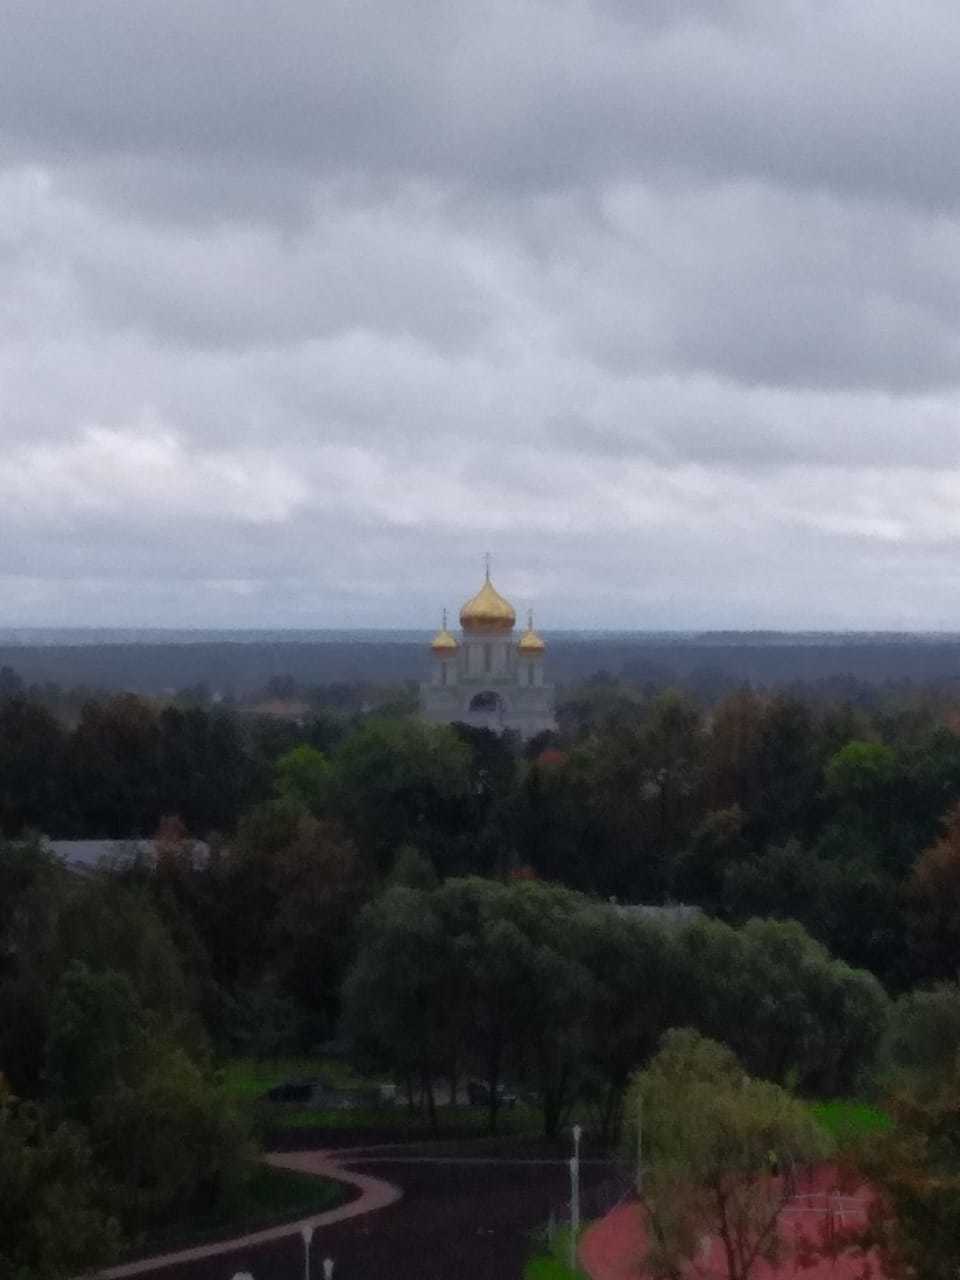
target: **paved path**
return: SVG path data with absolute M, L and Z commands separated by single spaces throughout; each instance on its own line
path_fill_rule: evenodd
M 348 1172 L 343 1166 L 356 1162 L 356 1174 L 379 1184 L 382 1172 L 403 1189 L 403 1196 L 378 1212 L 358 1213 L 359 1201 L 347 1207 L 357 1216 L 329 1222 L 330 1215 L 317 1215 L 312 1221 L 324 1224 L 313 1239 L 311 1280 L 320 1280 L 323 1257 L 335 1259 L 335 1280 L 511 1280 L 519 1276 L 535 1245 L 535 1235 L 552 1215 L 561 1218 L 568 1212 L 569 1172 L 565 1160 L 534 1163 L 529 1156 L 508 1153 L 488 1164 L 488 1158 L 468 1156 L 444 1165 L 412 1155 L 406 1164 L 370 1165 L 358 1149 L 298 1153 L 281 1157 L 284 1166 L 342 1177 Z M 238 1272 L 247 1271 L 259 1280 L 290 1280 L 303 1275 L 303 1247 L 296 1222 L 278 1229 L 222 1243 L 214 1255 L 201 1250 L 183 1251 L 174 1263 L 169 1256 L 139 1263 L 138 1280 L 230 1280 Z M 584 1200 L 610 1181 L 609 1170 L 593 1163 L 583 1169 Z M 336 1172 L 322 1161 L 337 1160 Z
M 389 1164 L 409 1165 L 414 1162 L 419 1165 L 498 1166 L 516 1165 L 561 1167 L 565 1169 L 569 1167 L 569 1159 L 559 1157 L 449 1156 L 409 1155 L 369 1155 L 362 1151 L 349 1153 L 351 1160 L 361 1161 L 366 1166 Z M 615 1168 L 617 1163 L 611 1159 L 595 1158 L 581 1158 L 580 1167 L 591 1166 Z
M 112 1267 L 97 1274 L 105 1280 L 118 1280 L 154 1272 L 165 1267 L 204 1260 L 251 1248 L 297 1234 L 305 1227 L 321 1228 L 380 1210 L 399 1200 L 403 1194 L 399 1187 L 380 1179 L 344 1168 L 339 1162 L 344 1155 L 356 1158 L 357 1152 L 337 1152 L 315 1150 L 267 1155 L 264 1160 L 275 1167 L 332 1179 L 358 1187 L 360 1195 L 338 1208 L 230 1239 L 184 1249 Z

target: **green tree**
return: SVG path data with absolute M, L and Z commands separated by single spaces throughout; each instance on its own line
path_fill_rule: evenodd
M 61 966 L 57 957 L 60 917 L 74 879 L 39 840 L 0 842 L 0 1062 L 14 1090 L 25 1096 L 36 1096 L 41 1088 L 50 1000 Z
M 267 934 L 272 953 L 271 969 L 275 973 L 282 993 L 296 999 L 302 1007 L 321 1017 L 320 1037 L 329 1038 L 339 1011 L 339 995 L 343 977 L 355 951 L 357 918 L 371 891 L 371 873 L 352 842 L 333 823 L 304 816 L 298 820 L 292 840 L 276 855 L 273 884 L 277 904 Z
M 411 1098 L 415 1081 L 422 1088 L 433 1130 L 438 1129 L 434 1085 L 448 1061 L 450 1009 L 444 996 L 453 977 L 451 943 L 438 918 L 431 893 L 399 885 L 389 890 L 365 910 L 361 926 L 359 950 L 344 986 L 344 1023 L 362 1060 L 394 1070 L 406 1080 Z
M 253 1148 L 241 1118 L 214 1079 L 176 1044 L 154 1040 L 136 1080 L 102 1096 L 98 1116 L 92 1131 L 103 1167 L 111 1185 L 111 1197 L 123 1222 L 133 1232 L 191 1215 L 239 1205 L 252 1164 Z
M 392 885 L 401 885 L 415 889 L 430 890 L 437 887 L 438 881 L 433 866 L 414 846 L 404 845 L 398 849 L 390 874 L 389 880 Z
M 51 1127 L 38 1105 L 16 1100 L 0 1079 L 0 1280 L 59 1280 L 113 1260 L 120 1241 L 118 1225 L 100 1206 L 102 1186 L 82 1130 L 66 1123 Z
M 279 796 L 294 801 L 315 817 L 322 815 L 329 801 L 330 773 L 328 762 L 322 752 L 305 742 L 287 752 L 277 760 L 275 767 L 276 789 Z
M 149 885 L 137 880 L 127 880 L 123 874 L 104 870 L 92 875 L 74 879 L 57 921 L 51 985 L 52 991 L 73 961 L 83 962 L 93 974 L 107 972 L 125 975 L 142 1007 L 165 1033 L 201 1052 L 206 1048 L 206 1036 L 198 1014 L 199 997 L 193 974 L 187 970 L 182 956 L 152 898 Z
M 583 887 L 640 902 L 662 901 L 671 883 L 674 859 L 681 851 L 702 814 L 699 799 L 702 783 L 702 727 L 699 711 L 686 696 L 668 689 L 645 706 L 632 707 L 629 714 L 605 724 L 603 733 L 592 736 L 573 754 L 571 775 L 579 781 L 580 856 L 592 871 L 592 883 L 583 883 Z
M 765 707 L 761 728 L 758 759 L 759 791 L 748 836 L 755 848 L 794 837 L 801 839 L 817 827 L 821 814 L 821 759 L 817 729 L 811 709 L 801 699 L 777 694 Z
M 292 1042 L 303 1034 L 314 1043 L 329 1036 L 339 1011 L 339 993 L 346 968 L 352 959 L 360 910 L 371 894 L 372 869 L 339 825 L 328 819 L 316 819 L 290 800 L 273 800 L 252 810 L 242 819 L 235 839 L 229 843 L 210 872 L 216 891 L 204 909 L 207 945 L 216 982 L 230 994 L 221 1009 L 220 1034 L 230 1041 L 238 1034 L 246 1040 L 250 1027 L 245 1014 L 235 1028 L 230 1015 L 274 998 L 274 1009 L 301 1010 L 288 1029 Z
M 179 813 L 189 829 L 205 837 L 212 832 L 233 830 L 240 812 L 252 797 L 260 794 L 265 781 L 236 717 L 222 709 L 166 707 L 158 716 L 155 767 L 157 793 L 160 813 Z
M 131 694 L 123 694 L 104 701 L 92 701 L 84 706 L 79 722 L 69 741 L 69 764 L 75 800 L 83 829 L 89 836 L 119 838 L 146 837 L 153 831 L 168 807 L 161 802 L 159 776 L 157 766 L 160 734 L 156 712 L 146 701 Z
M 148 1040 L 145 1013 L 128 978 L 111 970 L 94 973 L 83 963 L 74 960 L 62 978 L 52 1002 L 47 1045 L 47 1074 L 50 1091 L 71 1117 L 90 1123 L 98 1100 L 105 1095 L 115 1095 L 121 1086 L 135 1080 L 141 1069 Z
M 587 747 L 570 755 L 563 751 L 548 750 L 529 763 L 522 773 L 515 800 L 512 825 L 519 864 L 533 869 L 538 875 L 561 882 L 581 891 L 607 890 L 615 871 L 606 855 L 606 848 L 597 842 L 602 839 L 592 814 L 590 799 L 591 792 L 586 776 Z
M 360 847 L 382 873 L 388 870 L 398 847 L 412 843 L 430 857 L 437 869 L 454 870 L 466 854 L 472 832 L 463 815 L 470 810 L 469 750 L 453 730 L 446 726 L 431 726 L 415 720 L 376 720 L 363 723 L 331 756 L 331 805 Z
M 488 1087 L 490 1131 L 497 1127 L 502 1086 L 508 1070 L 526 1081 L 539 1097 L 546 1135 L 553 1137 L 580 1084 L 586 1056 L 586 1035 L 594 1000 L 592 975 L 576 954 L 574 932 L 583 900 L 565 890 L 535 882 L 504 885 L 476 878 L 450 879 L 432 891 L 393 887 L 366 910 L 357 958 L 346 982 L 344 1004 L 347 1025 L 358 1045 L 379 1062 L 420 1083 L 433 1116 L 434 1084 L 441 1077 L 450 1081 L 452 1093 L 464 1069 L 482 1078 Z
M 928 1078 L 918 1091 L 916 1077 L 902 1076 L 886 1104 L 894 1124 L 888 1132 L 873 1137 L 860 1154 L 860 1167 L 879 1193 L 873 1205 L 871 1220 L 862 1244 L 878 1248 L 885 1275 L 909 1276 L 919 1280 L 954 1280 L 960 1267 L 960 1068 L 955 1060 L 946 1070 L 939 1071 L 935 1080 Z
M 897 758 L 892 748 L 882 743 L 867 741 L 850 741 L 827 761 L 824 774 L 828 792 L 841 803 L 851 803 L 863 808 L 872 808 L 886 797 L 897 773 Z
M 799 1171 L 827 1155 L 827 1139 L 804 1105 L 775 1084 L 747 1077 L 730 1051 L 687 1030 L 669 1032 L 658 1055 L 632 1085 L 630 1103 L 634 1120 L 642 1115 L 646 1168 L 639 1189 L 649 1228 L 650 1249 L 645 1264 L 654 1276 L 678 1280 L 698 1258 L 704 1237 L 720 1240 L 727 1280 L 749 1280 L 761 1262 L 780 1264 L 790 1250 L 790 1240 L 779 1228 L 780 1213 L 795 1193 Z
M 601 1142 L 611 1144 L 619 1130 L 624 1093 L 633 1070 L 651 1057 L 663 1033 L 676 1021 L 678 1014 L 679 951 L 675 931 L 667 923 L 635 916 L 607 905 L 590 903 L 579 912 L 572 942 L 580 962 L 594 978 L 585 1045 L 586 1068 L 598 1081 Z
M 913 956 L 921 978 L 928 980 L 952 977 L 956 974 L 960 947 L 960 805 L 948 814 L 941 837 L 921 854 L 906 885 L 907 906 Z
M 918 1097 L 937 1091 L 943 1081 L 952 1077 L 960 1064 L 960 986 L 955 982 L 943 982 L 931 989 L 912 991 L 902 996 L 893 1004 L 878 1058 L 879 1072 L 891 1088 L 905 1088 Z
M 673 872 L 673 895 L 679 902 L 699 905 L 712 914 L 716 914 L 723 902 L 725 876 L 731 865 L 746 859 L 750 852 L 744 836 L 745 816 L 736 804 L 733 808 L 709 812 L 692 834 L 689 844 L 675 864 Z
M 752 920 L 739 929 L 705 918 L 683 926 L 676 935 L 682 959 L 675 989 L 677 1019 L 730 1045 L 753 1074 L 834 1097 L 856 1087 L 864 1072 L 872 1065 L 875 1047 L 884 1027 L 888 1005 L 884 991 L 872 976 L 836 961 L 794 921 Z
M 42 706 L 33 699 L 18 694 L 0 698 L 0 837 L 20 836 L 28 829 L 40 830 L 52 835 L 68 834 L 73 816 L 66 769 L 66 736 L 55 718 Z

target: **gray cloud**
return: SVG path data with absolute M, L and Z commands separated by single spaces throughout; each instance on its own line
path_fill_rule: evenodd
M 958 193 L 955 51 L 960 17 L 944 0 L 919 0 L 909 8 L 880 0 L 866 14 L 858 2 L 796 3 L 590 5 L 586 0 L 495 0 L 455 10 L 434 1 L 393 9 L 379 0 L 323 6 L 279 0 L 268 11 L 248 0 L 75 0 L 67 14 L 55 0 L 14 0 L 5 16 L 0 66 L 0 112 L 9 146 L 60 158 L 136 156 L 211 166 L 215 186 L 231 168 L 260 170 L 261 179 L 293 165 L 316 173 L 410 174 L 471 185 L 553 189 L 677 165 L 716 178 L 733 176 L 885 196 L 938 207 L 953 207 Z
M 279 0 L 268 9 L 245 0 L 15 0 L 5 9 L 0 81 L 0 623 L 420 625 L 469 592 L 484 548 L 495 551 L 501 586 L 552 626 L 955 626 L 960 608 L 951 565 L 960 545 L 960 190 L 955 62 L 960 16 L 945 0 L 902 6 L 732 0 L 490 0 L 475 7 Z

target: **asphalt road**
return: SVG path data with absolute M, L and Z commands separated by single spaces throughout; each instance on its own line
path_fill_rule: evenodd
M 567 1213 L 569 1173 L 565 1162 L 430 1161 L 409 1160 L 384 1164 L 358 1162 L 351 1167 L 389 1180 L 404 1189 L 403 1199 L 384 1210 L 318 1230 L 313 1240 L 311 1280 L 322 1280 L 322 1258 L 334 1258 L 334 1280 L 518 1280 L 531 1249 L 532 1235 L 553 1213 Z M 144 1273 L 153 1280 L 229 1280 L 239 1271 L 251 1272 L 255 1280 L 303 1280 L 303 1245 L 298 1235 L 227 1255 Z M 598 1164 L 584 1164 L 581 1181 L 588 1210 L 592 1196 L 612 1178 L 611 1168 Z

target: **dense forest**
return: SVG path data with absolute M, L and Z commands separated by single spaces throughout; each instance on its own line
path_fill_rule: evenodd
M 22 689 L 7 675 L 7 693 L 0 697 L 0 831 L 10 837 L 33 831 L 55 839 L 148 837 L 170 821 L 212 846 L 223 863 L 297 840 L 296 822 L 308 818 L 345 849 L 372 892 L 390 873 L 399 850 L 414 848 L 438 877 L 534 875 L 604 899 L 646 904 L 685 903 L 732 923 L 759 916 L 798 920 L 835 954 L 876 974 L 891 991 L 953 974 L 958 936 L 946 892 L 960 863 L 960 823 L 951 816 L 960 799 L 960 709 L 941 697 L 889 694 L 870 705 L 745 688 L 708 703 L 687 693 L 598 677 L 571 690 L 559 709 L 560 734 L 525 745 L 466 727 L 430 730 L 418 723 L 411 691 L 345 685 L 316 689 L 295 718 L 250 714 L 186 699 L 150 700 L 128 694 L 89 700 L 65 710 L 45 690 Z
M 817 691 L 739 689 L 713 697 L 601 675 L 564 691 L 558 732 L 527 744 L 463 726 L 425 726 L 407 686 L 302 686 L 283 677 L 262 692 L 297 714 L 267 715 L 213 702 L 202 688 L 162 699 L 29 687 L 7 670 L 0 689 L 0 1164 L 21 1157 L 12 1214 L 45 1184 L 74 1187 L 66 1228 L 62 1195 L 43 1210 L 78 1242 L 73 1266 L 113 1247 L 197 1205 L 235 1197 L 250 1137 L 217 1088 L 216 1066 L 232 1057 L 336 1050 L 370 1073 L 388 1074 L 425 1100 L 430 1123 L 439 1124 L 435 1098 L 468 1076 L 485 1081 L 492 1129 L 504 1084 L 525 1090 L 552 1135 L 575 1104 L 590 1106 L 604 1139 L 614 1141 L 629 1080 L 670 1027 L 689 1026 L 730 1046 L 750 1073 L 820 1097 L 874 1089 L 883 1061 L 925 1062 L 960 1046 L 956 968 L 960 936 L 960 708 L 945 695 L 899 688 L 841 700 Z M 152 854 L 129 848 L 93 874 L 68 870 L 44 838 L 152 838 Z

